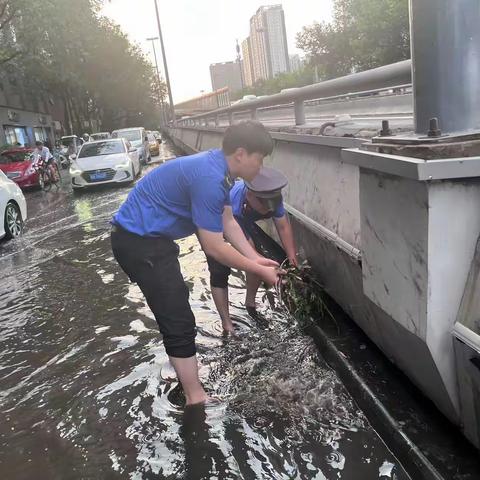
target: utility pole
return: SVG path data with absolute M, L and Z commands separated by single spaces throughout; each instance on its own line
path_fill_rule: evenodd
M 155 5 L 157 22 L 160 42 L 161 46 L 164 67 L 165 77 L 169 98 L 170 107 L 172 119 L 172 121 L 175 121 L 175 115 L 173 99 L 168 70 L 163 39 L 161 27 L 160 20 L 158 5 L 158 0 L 154 0 Z
M 160 86 L 162 82 L 159 71 L 157 58 L 155 45 L 155 41 L 160 39 L 158 38 L 160 37 L 153 37 L 145 39 L 150 42 L 151 40 L 153 49 L 155 62 L 155 66 L 158 80 L 158 85 L 160 89 Z M 161 118 L 163 126 L 164 125 L 166 125 L 165 113 L 164 108 L 165 108 L 164 104 L 163 97 L 159 89 L 158 94 L 158 98 L 161 108 L 162 118 Z
M 243 90 L 245 86 L 244 84 L 244 80 L 242 64 L 240 49 L 240 45 L 239 44 L 238 39 L 236 40 L 236 44 L 237 60 L 240 73 L 240 78 L 241 86 L 242 90 Z

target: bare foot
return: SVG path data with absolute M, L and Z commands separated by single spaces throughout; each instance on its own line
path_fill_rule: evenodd
M 229 333 L 234 333 L 234 326 L 231 320 L 227 321 L 222 322 L 222 325 L 224 333 L 231 334 Z

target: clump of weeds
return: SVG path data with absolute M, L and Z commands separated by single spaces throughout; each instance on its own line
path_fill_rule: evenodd
M 305 261 L 298 266 L 291 265 L 286 259 L 279 267 L 285 272 L 282 276 L 282 281 L 278 283 L 275 290 L 278 303 L 285 311 L 285 313 L 294 318 L 298 323 L 302 330 L 304 330 L 313 325 L 319 320 L 323 320 L 329 318 L 334 321 L 334 317 L 327 305 L 327 295 L 323 287 L 315 278 L 312 272 L 310 265 Z

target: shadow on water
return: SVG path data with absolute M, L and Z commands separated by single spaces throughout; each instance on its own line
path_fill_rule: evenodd
M 181 392 L 168 364 L 156 324 L 137 286 L 130 284 L 114 260 L 110 248 L 108 222 L 129 189 L 108 189 L 74 197 L 66 186 L 52 200 L 53 210 L 37 204 L 24 237 L 17 242 L 0 245 L 0 417 L 0 469 L 3 478 L 22 479 L 117 478 L 144 479 L 343 479 L 408 478 L 391 453 L 369 425 L 331 369 L 320 358 L 311 340 L 301 334 L 294 324 L 264 303 L 261 308 L 271 322 L 265 331 L 248 318 L 243 307 L 244 279 L 241 273 L 231 277 L 231 309 L 237 325 L 238 339 L 224 339 L 208 286 L 208 273 L 204 256 L 194 237 L 180 241 L 182 269 L 191 291 L 191 303 L 199 325 L 197 338 L 201 377 L 207 389 L 220 400 L 216 405 L 183 409 Z M 28 202 L 45 198 L 35 191 Z

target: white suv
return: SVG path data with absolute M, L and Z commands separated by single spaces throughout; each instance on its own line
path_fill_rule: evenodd
M 131 144 L 135 148 L 138 150 L 139 157 L 141 164 L 148 164 L 151 160 L 151 156 L 149 147 L 149 143 L 146 131 L 143 127 L 139 127 L 135 128 L 130 128 L 115 130 L 111 133 L 112 138 L 123 138 Z

